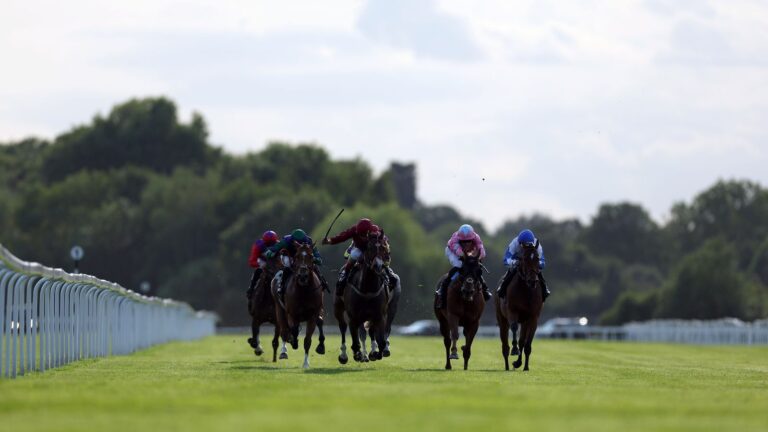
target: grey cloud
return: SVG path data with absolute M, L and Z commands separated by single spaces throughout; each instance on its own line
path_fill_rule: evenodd
M 463 21 L 438 10 L 433 0 L 369 0 L 359 17 L 358 28 L 367 37 L 374 41 L 398 48 L 409 50 L 420 56 L 447 60 L 468 61 L 475 60 L 481 57 L 481 52 L 472 39 Z

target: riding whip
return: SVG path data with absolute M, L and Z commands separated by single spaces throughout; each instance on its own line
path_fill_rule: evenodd
M 344 211 L 346 209 L 342 208 L 335 218 L 334 218 L 327 231 L 325 237 L 324 235 L 324 239 L 329 237 L 328 236 L 333 226 L 338 219 Z

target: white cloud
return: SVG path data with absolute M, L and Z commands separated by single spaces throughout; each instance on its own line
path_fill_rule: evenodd
M 698 2 L 620 2 L 462 1 L 396 2 L 339 0 L 335 2 L 211 2 L 141 1 L 123 5 L 92 1 L 55 2 L 49 1 L 9 2 L 0 15 L 0 51 L 7 66 L 0 70 L 0 139 L 20 138 L 30 134 L 52 136 L 129 97 L 164 94 L 176 100 L 184 113 L 197 109 L 208 119 L 214 142 L 236 152 L 260 149 L 270 139 L 317 142 L 327 146 L 335 157 L 363 157 L 381 171 L 392 159 L 419 163 L 419 195 L 428 202 L 447 202 L 495 227 L 506 217 L 540 210 L 559 216 L 589 217 L 602 201 L 628 199 L 645 204 L 657 218 L 663 216 L 673 201 L 690 197 L 720 177 L 747 177 L 768 183 L 768 132 L 765 127 L 768 111 L 768 5 L 745 0 Z

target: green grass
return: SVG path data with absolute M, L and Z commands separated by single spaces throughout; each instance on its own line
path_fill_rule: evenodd
M 199 342 L 167 344 L 127 356 L 84 361 L 13 380 L 0 380 L 0 430 L 176 430 L 191 431 L 222 430 L 340 431 L 417 430 L 476 430 L 641 431 L 656 430 L 685 431 L 768 431 L 768 347 L 714 347 L 619 343 L 536 341 L 529 372 L 503 370 L 498 339 L 476 340 L 469 372 L 461 370 L 461 362 L 454 362 L 454 371 L 444 371 L 442 340 L 435 338 L 394 338 L 392 357 L 381 362 L 340 366 L 336 360 L 338 337 L 329 337 L 327 356 L 311 355 L 312 368 L 306 372 L 300 368 L 304 355 L 290 350 L 291 359 L 274 364 L 263 358 L 256 358 L 245 342 L 245 336 L 217 336 Z

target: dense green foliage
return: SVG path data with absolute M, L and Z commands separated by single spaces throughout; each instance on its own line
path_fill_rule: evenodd
M 576 220 L 556 221 L 540 214 L 508 221 L 495 232 L 488 232 L 480 223 L 462 217 L 458 203 L 430 206 L 416 198 L 416 166 L 396 163 L 378 176 L 364 160 L 332 160 L 325 150 L 317 145 L 271 143 L 258 152 L 232 156 L 209 144 L 204 119 L 195 113 L 189 123 L 180 123 L 174 102 L 158 98 L 130 101 L 48 142 L 32 139 L 0 145 L 0 241 L 22 258 L 71 269 L 66 252 L 76 242 L 87 250 L 80 269 L 135 289 L 143 280 L 152 283 L 152 293 L 189 301 L 196 307 L 218 311 L 225 324 L 245 324 L 244 292 L 251 272 L 246 263 L 251 242 L 267 228 L 283 233 L 300 226 L 319 240 L 340 207 L 348 209 L 334 229 L 342 229 L 364 215 L 373 219 L 390 235 L 393 251 L 393 268 L 402 276 L 404 291 L 399 322 L 432 316 L 430 306 L 435 282 L 448 266 L 442 252 L 446 239 L 463 222 L 473 222 L 488 246 L 489 283 L 494 286 L 503 273 L 501 258 L 508 243 L 522 228 L 533 228 L 543 243 L 549 264 L 545 274 L 554 294 L 545 306 L 545 315 L 584 315 L 611 323 L 660 317 L 715 317 L 727 315 L 749 320 L 768 314 L 768 190 L 750 181 L 720 181 L 687 203 L 676 204 L 667 223 L 659 226 L 640 205 L 628 202 L 603 204 L 588 225 Z M 342 262 L 343 246 L 323 247 L 326 277 L 331 281 Z M 488 307 L 486 322 L 494 321 Z
M 81 361 L 56 369 L 11 380 L 0 380 L 0 424 L 27 431 L 123 431 L 156 430 L 203 431 L 314 431 L 323 430 L 474 431 L 520 430 L 541 431 L 764 431 L 768 423 L 766 347 L 661 345 L 657 344 L 536 341 L 529 372 L 504 371 L 498 339 L 479 339 L 474 342 L 470 370 L 444 371 L 442 342 L 436 338 L 393 338 L 393 357 L 377 363 L 339 365 L 336 359 L 337 335 L 328 337 L 329 352 L 326 356 L 311 355 L 311 369 L 302 371 L 303 354 L 290 350 L 289 359 L 275 364 L 253 356 L 242 334 L 210 338 L 197 342 L 164 344 L 132 355 Z

